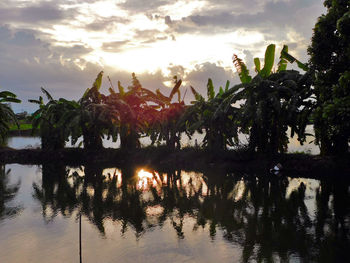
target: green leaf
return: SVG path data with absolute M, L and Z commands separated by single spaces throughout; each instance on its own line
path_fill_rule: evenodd
M 22 101 L 16 98 L 8 97 L 8 99 L 7 97 L 5 101 L 8 102 L 19 103 Z
M 270 44 L 266 49 L 265 54 L 264 66 L 262 70 L 261 70 L 259 74 L 264 78 L 268 77 L 271 74 L 274 63 L 275 50 L 275 46 L 274 44 Z
M 218 95 L 221 96 L 224 94 L 224 91 L 222 87 L 220 87 Z
M 198 101 L 204 100 L 204 99 L 191 85 L 190 87 L 192 92 L 197 102 Z
M 103 71 L 101 71 L 98 75 L 94 83 L 92 88 L 97 90 L 98 92 L 100 88 L 102 83 Z
M 286 45 L 284 45 L 281 52 L 280 56 L 280 60 L 278 64 L 278 67 L 277 72 L 279 72 L 283 71 L 287 69 L 287 62 L 289 62 L 285 59 L 284 54 L 287 53 L 288 55 L 288 46 Z
M 0 92 L 0 97 L 15 97 L 17 96 L 13 93 L 8 91 L 2 91 L 4 92 Z
M 299 68 L 305 71 L 308 71 L 309 68 L 308 68 L 307 64 L 305 64 L 301 62 L 294 57 L 288 53 L 288 50 L 282 50 L 281 53 L 281 58 L 285 59 L 286 60 L 291 63 L 292 63 L 296 62 Z
M 230 84 L 230 82 L 228 79 L 226 82 L 225 88 L 225 92 L 227 92 L 229 88 Z
M 123 97 L 125 93 L 124 88 L 121 84 L 119 80 L 118 82 L 118 89 L 121 97 Z
M 50 93 L 45 89 L 42 87 L 41 88 L 42 92 L 45 94 L 48 100 L 54 100 Z
M 240 79 L 242 83 L 249 83 L 252 79 L 249 73 L 249 71 L 246 66 L 240 58 L 235 54 L 234 54 L 233 58 L 234 56 L 233 62 L 236 69 L 239 75 Z
M 215 93 L 213 83 L 211 79 L 209 77 L 207 85 L 207 92 L 208 100 L 210 100 L 214 98 L 215 97 Z
M 258 58 L 254 58 L 255 70 L 258 74 L 259 73 L 261 69 L 260 70 L 261 66 L 260 63 L 260 59 Z
M 87 97 L 88 94 L 90 90 L 90 88 L 87 88 L 84 93 L 82 97 L 82 99 Z

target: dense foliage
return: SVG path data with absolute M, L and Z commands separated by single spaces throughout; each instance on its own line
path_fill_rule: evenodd
M 39 105 L 39 109 L 32 114 L 32 120 L 33 132 L 38 132 L 41 138 L 42 148 L 55 150 L 64 148 L 65 144 L 65 140 L 68 136 L 67 132 L 59 125 L 59 121 L 65 112 L 65 108 L 63 104 L 59 100 L 55 100 L 48 91 L 41 87 L 42 92 L 47 96 L 48 102 L 45 104 L 42 96 L 40 96 L 38 100 L 30 100 L 28 101 Z
M 21 101 L 16 98 L 16 95 L 8 91 L 3 91 L 1 92 L 0 93 L 0 146 L 4 142 L 6 135 L 10 128 L 9 125 L 10 122 L 14 122 L 17 123 L 16 117 L 9 104 L 11 102 L 15 103 L 19 103 Z
M 266 153 L 286 152 L 288 143 L 287 128 L 291 127 L 291 137 L 296 133 L 302 143 L 305 139 L 305 129 L 310 111 L 311 104 L 308 100 L 311 94 L 310 88 L 311 84 L 310 73 L 302 74 L 294 70 L 287 70 L 287 60 L 294 62 L 294 58 L 289 55 L 287 46 L 283 47 L 280 57 L 277 70 L 273 71 L 275 52 L 275 45 L 269 45 L 265 51 L 264 67 L 260 69 L 260 60 L 257 58 L 254 59 L 257 75 L 252 79 L 245 64 L 236 56 L 234 56 L 234 62 L 240 77 L 242 84 L 229 89 L 223 96 L 225 98 L 217 111 L 216 116 L 221 116 L 234 110 L 236 114 L 235 120 L 243 133 L 249 134 L 249 146 L 250 150 Z M 302 63 L 298 62 L 299 67 L 306 68 Z M 239 101 L 245 101 L 241 104 L 237 105 Z
M 268 45 L 265 53 L 264 66 L 261 67 L 259 58 L 254 58 L 256 76 L 252 77 L 243 61 L 235 55 L 233 61 L 242 83 L 231 87 L 229 81 L 216 94 L 211 78 L 207 82 L 207 100 L 191 86 L 195 100 L 190 105 L 186 105 L 181 97 L 180 89 L 182 82 L 175 77 L 174 86 L 168 97 L 158 90 L 154 92 L 142 86 L 134 73 L 132 77 L 132 83 L 126 90 L 118 81 L 118 90 L 115 90 L 110 79 L 109 95 L 100 94 L 103 72 L 99 73 L 92 87 L 86 90 L 79 101 L 69 101 L 64 99 L 54 100 L 47 91 L 43 90 L 50 102 L 45 105 L 41 96 L 37 101 L 31 101 L 40 104 L 39 110 L 33 114 L 33 128 L 40 128 L 40 134 L 43 140 L 43 149 L 58 149 L 64 147 L 64 141 L 71 137 L 74 144 L 81 135 L 86 149 L 97 150 L 103 148 L 102 139 L 105 135 L 113 137 L 114 142 L 119 136 L 121 148 L 125 150 L 133 150 L 140 147 L 139 137 L 144 136 L 150 136 L 152 143 L 165 143 L 169 149 L 180 148 L 180 142 L 181 134 L 185 133 L 190 137 L 196 132 L 205 134 L 202 145 L 212 151 L 224 150 L 229 146 L 235 146 L 241 143 L 239 139 L 239 133 L 246 134 L 248 138 L 248 147 L 251 152 L 274 154 L 286 151 L 288 142 L 288 128 L 292 137 L 296 134 L 302 144 L 305 140 L 305 129 L 310 120 L 310 116 L 314 108 L 312 81 L 312 71 L 304 64 L 297 60 L 288 53 L 288 47 L 284 46 L 281 52 L 279 64 L 274 65 L 275 51 L 275 45 Z M 307 72 L 303 74 L 295 70 L 287 70 L 287 62 L 296 62 L 299 68 Z M 347 85 L 348 77 L 345 73 L 335 86 L 341 87 Z M 326 108 L 330 112 L 334 106 L 330 103 Z M 178 100 L 173 102 L 174 94 L 178 94 Z
M 343 154 L 348 152 L 350 135 L 350 35 L 350 4 L 348 0 L 338 0 L 336 1 L 325 1 L 324 4 L 327 9 L 327 14 L 320 16 L 315 26 L 311 44 L 308 50 L 310 57 L 310 66 L 315 72 L 314 83 L 316 99 L 316 108 L 314 112 L 314 124 L 316 139 L 320 146 L 321 150 L 321 154 Z

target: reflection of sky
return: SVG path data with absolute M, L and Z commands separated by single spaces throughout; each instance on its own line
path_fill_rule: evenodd
M 312 154 L 319 154 L 319 147 L 312 143 L 310 144 L 315 138 L 311 136 L 307 136 L 307 140 L 302 146 L 297 139 L 296 134 L 294 137 L 289 139 L 288 150 L 290 152 L 304 152 Z M 37 148 L 41 146 L 40 138 L 36 137 L 10 137 L 8 140 L 8 146 L 15 149 L 30 148 Z M 196 140 L 199 146 L 204 138 L 204 134 L 195 133 L 190 140 L 184 133 L 181 137 L 181 143 L 182 147 L 187 146 L 193 146 L 196 144 Z M 120 146 L 120 142 L 119 137 L 116 143 L 111 139 L 103 138 L 103 146 L 107 148 L 117 148 Z M 143 137 L 139 139 L 142 146 L 151 145 L 151 140 L 147 137 Z M 241 143 L 247 143 L 248 136 L 243 134 L 239 134 L 239 138 Z M 308 125 L 306 129 L 306 133 L 313 134 L 312 126 Z M 77 147 L 82 140 L 80 137 L 75 145 Z M 70 141 L 66 143 L 66 147 L 72 147 Z M 288 134 L 290 134 L 290 130 L 288 130 Z
M 9 137 L 7 143 L 8 147 L 14 148 L 14 149 L 33 148 L 40 148 L 41 146 L 41 141 L 39 137 L 28 137 L 17 136 L 13 137 Z
M 293 191 L 297 190 L 301 183 L 302 183 L 306 186 L 304 202 L 308 211 L 308 213 L 313 220 L 316 215 L 315 196 L 315 192 L 318 187 L 320 187 L 320 183 L 319 181 L 314 179 L 294 178 L 289 178 L 289 184 L 286 193 L 286 198 L 288 198 Z

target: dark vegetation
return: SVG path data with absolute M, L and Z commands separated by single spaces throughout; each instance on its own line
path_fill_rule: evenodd
M 140 147 L 140 136 L 150 136 L 152 144 L 165 144 L 168 151 L 180 150 L 180 136 L 185 133 L 190 137 L 196 132 L 206 133 L 202 143 L 204 150 L 213 154 L 225 151 L 228 146 L 240 146 L 239 133 L 245 134 L 250 138 L 245 152 L 251 156 L 261 155 L 274 158 L 287 151 L 288 136 L 287 129 L 291 130 L 290 137 L 297 136 L 301 143 L 306 141 L 305 126 L 313 120 L 315 132 L 315 143 L 320 145 L 322 156 L 349 156 L 350 123 L 350 14 L 348 1 L 324 1 L 329 13 L 320 17 L 315 26 L 311 45 L 308 50 L 311 57 L 309 64 L 303 64 L 288 53 L 288 46 L 283 46 L 278 64 L 274 65 L 275 45 L 269 45 L 266 50 L 263 67 L 258 58 L 254 59 L 256 76 L 252 77 L 243 61 L 235 55 L 233 62 L 239 74 L 241 84 L 231 87 L 229 82 L 215 94 L 212 79 L 208 79 L 206 99 L 191 86 L 195 100 L 186 106 L 180 92 L 182 81 L 174 77 L 174 86 L 169 95 L 163 94 L 158 90 L 154 92 L 142 86 L 133 73 L 131 86 L 124 88 L 119 81 L 116 90 L 109 79 L 110 86 L 108 95 L 100 93 L 103 72 L 99 73 L 91 88 L 86 90 L 80 100 L 54 99 L 49 92 L 41 88 L 47 99 L 45 104 L 43 97 L 30 101 L 39 105 L 39 109 L 32 115 L 32 130 L 41 136 L 43 151 L 63 150 L 70 135 L 74 144 L 81 135 L 85 151 L 103 151 L 102 139 L 104 135 L 116 141 L 119 137 L 121 152 L 133 152 Z M 9 122 L 16 122 L 15 116 L 6 102 L 19 102 L 11 92 L 1 92 L 0 115 L 0 139 L 3 140 L 9 128 Z M 287 63 L 295 63 L 305 73 L 287 69 Z
M 343 154 L 349 151 L 348 143 L 350 138 L 350 35 L 350 12 L 349 1 L 345 0 L 331 1 L 327 0 L 324 3 L 328 10 L 327 14 L 321 16 L 315 26 L 311 44 L 308 50 L 310 57 L 310 68 L 313 72 L 314 92 L 316 99 L 314 106 L 314 122 L 316 141 L 320 145 L 322 155 L 338 154 Z

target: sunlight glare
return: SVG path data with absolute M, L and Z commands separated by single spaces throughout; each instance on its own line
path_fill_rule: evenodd
M 168 15 L 173 19 L 179 20 L 180 19 L 184 17 L 188 17 L 194 13 L 194 11 L 199 11 L 203 9 L 207 5 L 206 1 L 186 0 L 179 0 L 181 1 L 177 1 L 172 4 L 166 5 L 159 8 L 159 10 L 163 13 Z
M 138 181 L 137 184 L 137 189 L 140 190 L 146 190 L 150 187 L 156 187 L 160 184 L 162 184 L 162 182 L 158 173 L 156 172 L 152 173 L 144 170 L 145 169 L 142 169 L 137 172 Z

